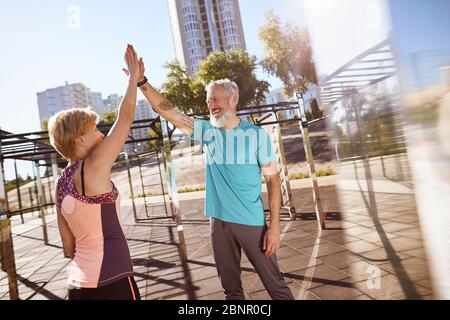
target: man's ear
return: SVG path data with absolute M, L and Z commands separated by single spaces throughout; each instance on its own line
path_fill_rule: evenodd
M 236 109 L 237 109 L 238 101 L 239 101 L 239 97 L 237 96 L 232 96 L 231 99 L 232 104 L 235 108 Z

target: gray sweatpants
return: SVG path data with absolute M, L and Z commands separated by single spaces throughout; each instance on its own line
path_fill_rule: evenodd
M 250 226 L 226 222 L 211 217 L 211 235 L 212 247 L 219 277 L 227 300 L 245 300 L 241 279 L 241 249 L 242 249 L 257 272 L 262 282 L 272 299 L 277 300 L 295 300 L 290 290 L 287 286 L 280 271 L 277 263 L 275 254 L 270 257 L 265 257 L 263 249 L 263 240 L 267 227 L 260 227 Z

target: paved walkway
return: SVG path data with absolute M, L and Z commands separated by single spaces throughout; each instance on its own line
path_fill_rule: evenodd
M 367 181 L 342 181 L 336 186 L 331 177 L 320 178 L 320 191 L 324 208 L 328 212 L 327 229 L 319 232 L 315 218 L 311 191 L 306 180 L 293 183 L 293 193 L 298 216 L 295 221 L 289 221 L 286 215 L 281 220 L 282 246 L 278 252 L 278 262 L 288 284 L 297 299 L 432 299 L 432 293 L 413 194 L 403 187 L 395 186 L 389 181 L 377 180 L 374 184 L 377 192 L 371 198 L 367 192 Z M 176 225 L 171 219 L 156 219 L 151 221 L 135 223 L 130 201 L 123 201 L 124 226 L 134 265 L 135 277 L 143 299 L 223 299 L 223 293 L 217 276 L 209 238 L 209 222 L 202 214 L 204 202 L 202 192 L 179 195 L 188 253 L 188 262 L 181 262 Z M 48 217 L 49 246 L 43 245 L 42 229 L 37 218 L 28 218 L 25 225 L 20 224 L 20 218 L 13 223 L 14 244 L 20 299 L 67 299 L 66 280 L 69 259 L 63 259 L 55 215 L 51 213 Z M 246 297 L 250 299 L 270 299 L 252 266 L 243 254 L 242 267 L 242 279 Z M 4 273 L 0 271 L 0 299 L 9 299 L 7 282 Z M 138 202 L 137 209 L 141 215 L 144 207 Z M 337 186 L 340 191 L 340 203 L 337 196 Z M 396 188 L 402 192 L 391 193 Z

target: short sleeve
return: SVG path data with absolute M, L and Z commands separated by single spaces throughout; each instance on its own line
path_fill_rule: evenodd
M 194 129 L 190 138 L 194 141 L 204 144 L 204 136 L 206 131 L 210 128 L 210 124 L 209 121 L 198 119 L 194 119 Z
M 275 155 L 273 151 L 272 144 L 270 137 L 266 131 L 263 129 L 261 127 L 258 133 L 258 149 L 257 154 L 258 164 L 261 166 L 265 165 L 276 159 Z

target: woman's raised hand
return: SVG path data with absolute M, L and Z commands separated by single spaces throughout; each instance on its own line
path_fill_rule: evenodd
M 137 82 L 139 77 L 141 73 L 140 67 L 142 63 L 142 58 L 138 59 L 137 53 L 132 45 L 128 44 L 127 47 L 124 57 L 127 67 L 128 68 L 123 68 L 123 70 L 127 76 L 129 76 L 130 80 Z

